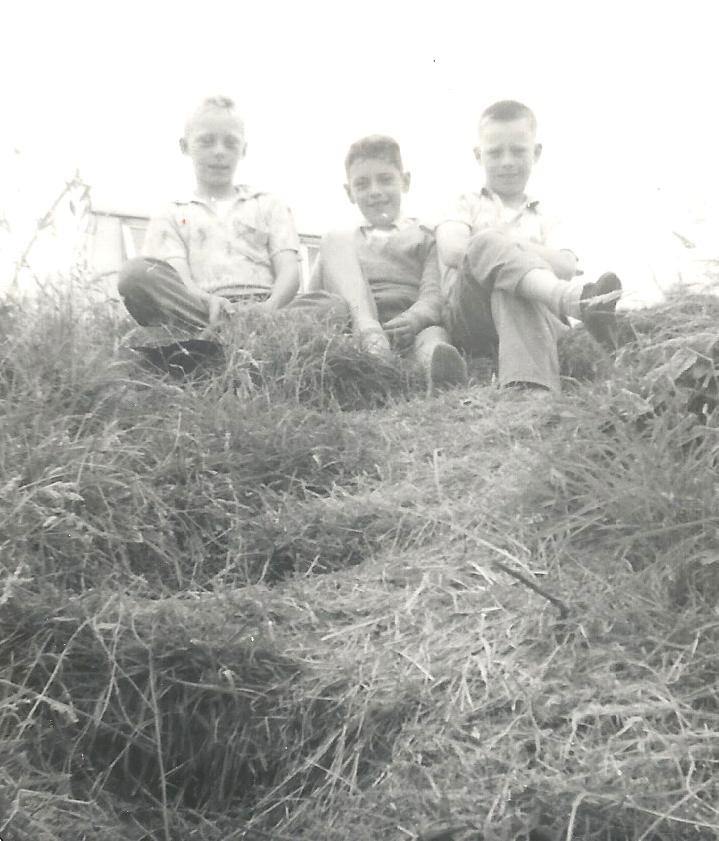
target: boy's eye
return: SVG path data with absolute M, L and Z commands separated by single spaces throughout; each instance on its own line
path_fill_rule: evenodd
M 393 176 L 390 174 L 385 175 L 381 175 L 378 177 L 378 181 L 381 185 L 386 186 L 393 184 L 394 180 Z
M 214 136 L 210 135 L 202 135 L 197 138 L 197 142 L 200 146 L 205 147 L 209 147 L 213 145 L 214 141 Z
M 357 179 L 353 185 L 355 190 L 364 190 L 368 188 L 369 184 L 369 179 Z

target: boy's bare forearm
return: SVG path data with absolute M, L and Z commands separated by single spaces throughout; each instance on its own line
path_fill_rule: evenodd
M 292 301 L 298 292 L 300 279 L 298 256 L 293 252 L 283 252 L 274 258 L 273 265 L 275 272 L 275 278 L 272 291 L 268 299 L 268 303 L 272 309 L 282 308 Z

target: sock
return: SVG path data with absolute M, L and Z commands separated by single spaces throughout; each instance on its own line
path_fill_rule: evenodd
M 542 269 L 533 269 L 528 272 L 519 283 L 516 289 L 516 294 L 521 297 L 541 302 L 551 310 L 556 316 L 561 317 L 565 314 L 562 310 L 562 304 L 566 283 L 558 279 L 551 271 Z
M 579 319 L 581 315 L 580 304 L 581 296 L 585 281 L 580 278 L 575 278 L 569 281 L 560 280 L 551 271 L 540 269 L 533 269 L 527 273 L 517 286 L 517 294 L 522 297 L 539 301 L 544 304 L 559 318 L 570 317 Z
M 561 301 L 562 317 L 569 317 L 581 320 L 581 297 L 586 281 L 581 278 L 574 278 L 566 283 L 565 281 Z

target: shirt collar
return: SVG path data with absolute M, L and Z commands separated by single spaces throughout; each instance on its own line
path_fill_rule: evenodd
M 526 209 L 531 210 L 537 210 L 540 202 L 540 200 L 531 194 L 525 194 L 526 202 L 518 208 L 519 212 Z M 486 197 L 495 202 L 503 203 L 500 197 L 485 186 L 480 190 L 480 195 Z
M 229 197 L 237 201 L 250 199 L 261 195 L 263 191 L 255 189 L 248 185 L 243 184 L 233 185 L 233 196 Z M 205 206 L 210 206 L 211 202 L 207 199 L 192 193 L 184 198 L 176 201 L 175 204 L 199 204 Z
M 378 230 L 402 230 L 416 223 L 415 219 L 408 217 L 403 217 L 399 216 L 389 227 L 385 226 L 380 227 L 367 224 L 361 225 L 360 228 L 363 232 L 368 232 Z

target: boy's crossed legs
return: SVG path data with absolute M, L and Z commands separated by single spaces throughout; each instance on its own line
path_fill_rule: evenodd
M 141 325 L 170 324 L 199 329 L 208 326 L 210 322 L 210 311 L 207 301 L 186 285 L 176 270 L 168 263 L 160 259 L 149 257 L 139 257 L 129 260 L 120 271 L 118 282 L 118 290 L 129 313 Z
M 185 284 L 176 270 L 168 262 L 150 257 L 139 257 L 128 261 L 121 270 L 118 282 L 118 289 L 128 311 L 141 326 L 158 325 L 178 326 L 195 331 L 200 331 L 214 324 L 216 320 L 206 299 Z M 344 324 L 347 319 L 347 309 L 343 302 L 332 296 L 327 296 L 316 302 L 312 296 L 299 296 L 289 303 L 285 308 L 303 310 L 312 308 L 315 318 L 320 310 L 321 315 L 331 321 Z M 234 304 L 247 305 L 267 299 L 267 292 L 226 299 L 228 318 Z
M 557 341 L 568 328 L 567 317 L 583 320 L 590 333 L 610 352 L 617 347 L 614 308 L 621 293 L 621 284 L 615 275 L 607 274 L 594 284 L 578 278 L 568 281 L 557 278 L 543 259 L 499 232 L 487 231 L 473 236 L 458 276 L 448 295 L 447 318 L 453 339 L 468 352 L 493 355 L 496 351 L 500 384 L 527 383 L 558 391 L 560 387 Z

